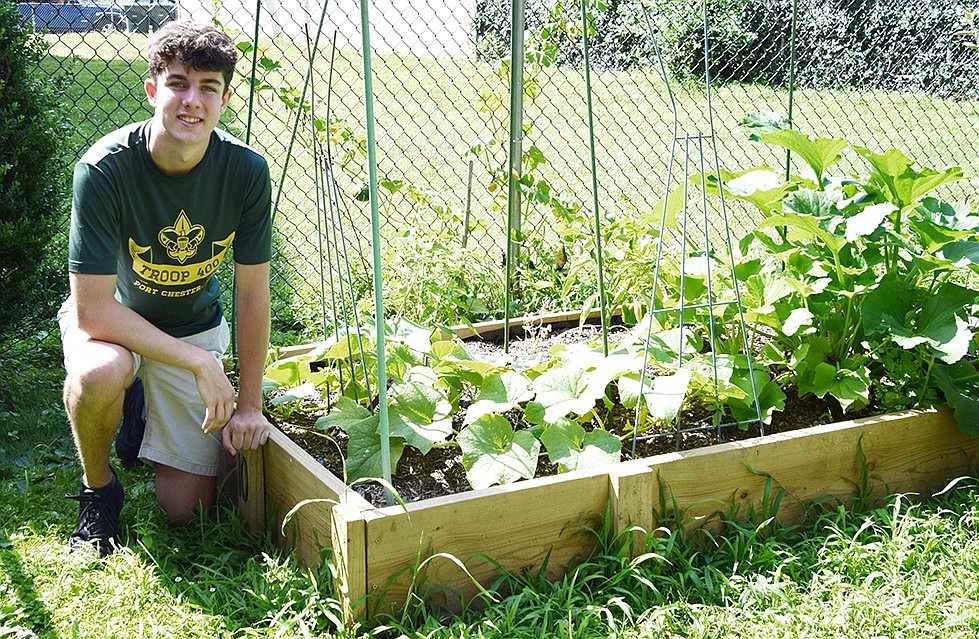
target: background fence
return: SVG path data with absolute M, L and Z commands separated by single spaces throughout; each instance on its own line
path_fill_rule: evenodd
M 967 178 L 946 195 L 970 200 L 979 181 L 977 93 L 979 69 L 969 3 L 950 0 L 708 0 L 712 113 L 707 112 L 702 7 L 699 0 L 649 0 L 644 11 L 637 0 L 609 0 L 604 7 L 589 7 L 588 24 L 599 209 L 603 220 L 646 219 L 665 192 L 675 118 L 652 35 L 677 98 L 678 131 L 691 134 L 713 133 L 721 167 L 732 172 L 763 163 L 785 171 L 786 154 L 749 143 L 737 125 L 751 113 L 790 115 L 796 129 L 813 136 L 844 138 L 877 151 L 898 147 L 920 166 L 962 165 Z M 453 300 L 473 320 L 502 314 L 501 261 L 505 253 L 511 3 L 501 0 L 375 0 L 369 3 L 384 258 L 393 268 L 384 272 L 393 311 L 428 321 L 433 299 L 451 287 Z M 276 206 L 276 256 L 273 266 L 274 326 L 313 339 L 338 315 L 335 282 L 345 281 L 351 294 L 370 289 L 370 221 L 367 201 L 361 7 L 357 0 L 331 0 L 325 7 L 312 0 L 180 0 L 173 14 L 218 23 L 239 42 L 242 53 L 233 101 L 222 124 L 270 158 Z M 535 178 L 525 191 L 521 267 L 530 274 L 518 310 L 559 309 L 568 290 L 585 295 L 594 282 L 568 283 L 564 262 L 588 258 L 589 243 L 575 234 L 593 207 L 580 6 L 555 0 L 529 0 L 525 12 L 524 171 Z M 116 126 L 151 115 L 143 97 L 143 44 L 156 23 L 133 19 L 131 5 L 127 30 L 46 34 L 51 53 L 40 72 L 68 78 L 76 132 L 70 143 L 80 151 Z M 50 310 L 51 323 L 23 327 L 24 339 L 40 339 L 54 329 L 53 314 L 62 292 L 38 291 L 38 305 Z M 754 213 L 737 210 L 734 230 L 751 228 Z

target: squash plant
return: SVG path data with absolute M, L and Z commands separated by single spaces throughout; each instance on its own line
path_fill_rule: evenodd
M 488 361 L 474 357 L 462 342 L 435 329 L 397 318 L 385 326 L 392 473 L 406 445 L 425 453 L 435 447 L 458 446 L 471 484 L 476 488 L 533 477 L 541 454 L 563 471 L 618 461 L 625 437 L 674 424 L 682 410 L 702 409 L 740 421 L 760 414 L 765 422 L 786 406 L 783 389 L 793 385 L 800 394 L 836 398 L 841 414 L 870 405 L 882 411 L 949 403 L 966 433 L 979 434 L 979 373 L 976 365 L 979 258 L 979 213 L 933 197 L 934 189 L 962 177 L 960 169 L 918 169 L 898 150 L 879 154 L 838 139 L 812 139 L 791 129 L 752 130 L 757 141 L 785 147 L 804 160 L 810 175 L 785 177 L 766 167 L 721 174 L 724 195 L 746 201 L 763 213 L 762 223 L 740 241 L 733 272 L 689 267 L 722 257 L 709 253 L 664 256 L 654 304 L 674 308 L 680 295 L 691 299 L 710 282 L 721 298 L 732 291 L 736 277 L 755 353 L 740 353 L 736 306 L 721 304 L 707 310 L 694 308 L 682 318 L 648 313 L 641 288 L 616 301 L 636 325 L 605 357 L 596 345 L 557 345 L 546 355 Z M 305 354 L 272 362 L 266 372 L 269 388 L 279 389 L 270 403 L 279 411 L 293 410 L 300 400 L 328 411 L 315 425 L 326 431 L 341 430 L 347 435 L 347 481 L 382 476 L 379 420 L 370 375 L 376 361 L 371 327 L 338 334 Z M 633 252 L 619 261 L 635 279 L 639 260 L 651 266 L 658 237 L 642 224 L 619 224 L 612 240 L 626 243 Z M 832 176 L 845 151 L 853 151 L 868 167 L 864 175 Z M 626 426 L 609 419 L 619 404 L 638 416 Z M 671 216 L 682 203 L 671 193 L 666 206 Z M 717 178 L 703 180 L 710 193 L 719 194 Z M 644 361 L 653 375 L 640 375 Z
M 859 408 L 873 402 L 886 411 L 950 403 L 963 430 L 979 435 L 976 376 L 976 313 L 979 303 L 975 277 L 979 274 L 979 215 L 964 205 L 945 202 L 931 195 L 936 188 L 962 178 L 961 168 L 918 169 L 896 148 L 880 154 L 841 139 L 811 138 L 790 129 L 760 130 L 746 122 L 757 141 L 784 147 L 803 160 L 811 174 L 784 179 L 766 166 L 737 173 L 722 173 L 725 195 L 751 203 L 764 215 L 760 226 L 739 243 L 743 257 L 737 273 L 748 293 L 745 303 L 754 323 L 765 328 L 772 339 L 763 353 L 771 365 L 788 364 L 781 378 L 797 385 L 801 393 L 835 397 L 844 409 Z M 829 175 L 849 149 L 867 165 L 865 173 L 846 176 Z

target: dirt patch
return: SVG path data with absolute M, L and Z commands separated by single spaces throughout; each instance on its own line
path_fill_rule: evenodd
M 705 417 L 687 413 L 681 417 L 679 431 L 674 430 L 656 433 L 652 437 L 636 439 L 626 438 L 623 442 L 623 460 L 697 448 L 838 421 L 839 406 L 835 402 L 809 396 L 800 399 L 791 388 L 786 390 L 786 409 L 775 414 L 771 424 L 764 425 L 764 434 L 756 422 L 743 428 L 735 425 L 722 428 L 696 426 Z M 433 449 L 425 455 L 413 447 L 405 447 L 392 482 L 402 500 L 408 502 L 471 491 L 458 447 L 450 445 Z M 346 435 L 341 432 L 331 433 L 329 437 L 314 428 L 315 421 L 323 413 L 303 412 L 290 416 L 289 420 L 274 420 L 277 427 L 335 475 L 343 478 L 343 453 L 346 449 Z M 530 327 L 521 338 L 510 340 L 509 354 L 515 358 L 537 354 L 546 354 L 556 343 L 575 344 L 600 338 L 601 332 L 598 326 L 586 325 L 560 330 Z M 503 356 L 502 344 L 493 341 L 471 340 L 466 342 L 467 349 L 478 359 Z M 353 488 L 376 507 L 385 505 L 384 488 L 378 484 L 359 484 Z M 631 425 L 632 413 L 619 406 L 604 416 L 610 430 L 615 431 L 614 424 Z M 541 454 L 537 471 L 537 477 L 555 474 L 558 469 Z M 611 327 L 610 340 L 625 328 Z M 461 428 L 461 412 L 455 429 Z

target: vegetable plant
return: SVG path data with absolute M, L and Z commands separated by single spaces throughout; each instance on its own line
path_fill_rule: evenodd
M 596 344 L 556 345 L 547 353 L 521 358 L 478 359 L 458 339 L 439 329 L 398 318 L 385 325 L 392 466 L 407 445 L 425 453 L 436 447 L 457 446 L 471 484 L 476 488 L 533 477 L 543 455 L 562 472 L 619 461 L 625 439 L 674 427 L 681 415 L 696 412 L 717 424 L 721 419 L 748 420 L 759 414 L 766 423 L 786 406 L 786 390 L 836 400 L 838 416 L 868 407 L 880 412 L 950 403 L 963 430 L 979 435 L 979 373 L 976 366 L 979 257 L 979 213 L 935 197 L 938 188 L 962 177 L 960 168 L 917 169 L 901 151 L 874 152 L 839 139 L 817 139 L 750 118 L 744 125 L 756 142 L 784 147 L 805 164 L 805 175 L 785 175 L 765 166 L 691 180 L 689 187 L 704 183 L 709 193 L 742 200 L 760 211 L 761 223 L 739 241 L 731 270 L 704 266 L 725 256 L 686 247 L 666 254 L 657 273 L 655 307 L 671 308 L 687 302 L 685 313 L 650 313 L 648 273 L 661 238 L 643 220 L 622 220 L 610 227 L 610 247 L 628 247 L 612 265 L 620 267 L 616 302 L 631 328 L 605 356 Z M 349 328 L 302 355 L 275 361 L 265 372 L 271 387 L 278 387 L 277 408 L 286 412 L 301 397 L 326 411 L 316 428 L 344 431 L 347 441 L 347 480 L 381 476 L 379 421 L 370 374 L 376 361 L 371 329 Z M 742 352 L 735 304 L 701 307 L 693 303 L 709 286 L 723 299 L 738 285 L 752 353 Z M 845 152 L 853 154 L 865 171 L 835 176 Z M 672 192 L 658 207 L 671 219 L 683 202 Z M 636 415 L 634 420 L 621 420 L 622 412 Z

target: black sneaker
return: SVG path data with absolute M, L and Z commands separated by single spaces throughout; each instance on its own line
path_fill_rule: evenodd
M 113 472 L 113 480 L 103 488 L 93 489 L 81 484 L 79 495 L 66 495 L 67 498 L 79 501 L 79 513 L 76 525 L 69 538 L 69 546 L 72 551 L 95 548 L 101 557 L 108 555 L 119 545 L 120 523 L 120 514 L 124 500 L 123 487 Z
M 131 469 L 136 467 L 140 464 L 139 453 L 145 430 L 145 406 L 143 385 L 141 379 L 137 377 L 125 393 L 122 422 L 115 440 L 115 449 L 121 464 L 124 468 Z

